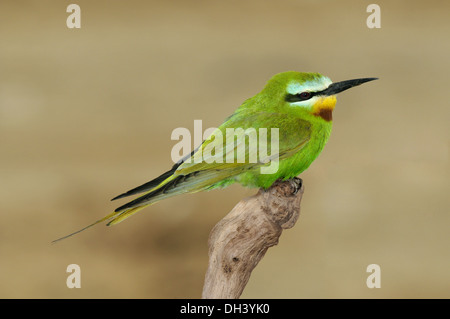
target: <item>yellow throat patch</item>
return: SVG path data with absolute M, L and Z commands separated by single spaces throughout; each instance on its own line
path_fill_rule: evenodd
M 336 98 L 333 94 L 332 96 L 322 97 L 319 98 L 316 102 L 313 107 L 313 115 L 318 116 L 325 120 L 326 121 L 331 121 L 332 119 L 332 112 L 334 109 L 336 102 Z

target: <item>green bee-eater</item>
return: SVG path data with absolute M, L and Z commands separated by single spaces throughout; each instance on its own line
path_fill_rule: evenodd
M 320 153 L 329 138 L 332 127 L 332 115 L 336 102 L 335 94 L 377 78 L 364 78 L 333 83 L 329 78 L 317 73 L 303 73 L 291 71 L 277 74 L 271 78 L 261 92 L 246 101 L 211 135 L 215 138 L 208 138 L 188 156 L 178 162 L 168 171 L 148 182 L 116 197 L 113 200 L 143 192 L 141 196 L 118 208 L 112 213 L 90 225 L 74 233 L 59 239 L 63 239 L 101 222 L 109 220 L 108 225 L 116 224 L 155 202 L 183 193 L 192 193 L 227 186 L 236 182 L 248 187 L 268 188 L 278 179 L 286 180 L 297 176 L 307 169 Z M 254 127 L 258 135 L 261 129 L 267 129 L 269 140 L 273 128 L 278 129 L 277 152 L 263 159 L 255 146 L 244 148 L 245 161 L 236 160 L 236 154 L 231 157 L 234 161 L 216 159 L 229 159 L 228 155 L 241 147 L 246 141 L 245 137 L 236 143 L 233 136 L 231 143 L 223 140 L 229 128 L 246 130 Z M 269 166 L 268 160 L 277 160 L 276 171 L 269 173 L 263 173 L 260 168 Z M 212 155 L 211 149 L 214 150 L 216 161 L 211 161 Z M 257 158 L 257 161 L 249 161 L 250 158 Z M 209 148 L 208 156 L 203 153 Z

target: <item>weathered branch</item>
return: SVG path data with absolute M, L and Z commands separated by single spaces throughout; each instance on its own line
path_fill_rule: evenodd
M 242 200 L 235 206 L 231 212 L 215 225 L 209 236 L 209 263 L 204 284 L 202 298 L 207 299 L 235 299 L 240 297 L 248 281 L 252 271 L 265 254 L 268 248 L 277 244 L 283 229 L 287 229 L 293 227 L 299 216 L 303 189 L 302 180 L 297 178 L 286 181 L 277 181 L 266 191 L 261 189 L 256 195 Z

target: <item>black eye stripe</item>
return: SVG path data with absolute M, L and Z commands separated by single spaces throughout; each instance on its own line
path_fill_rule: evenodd
M 318 95 L 321 92 L 310 92 L 307 91 L 296 94 L 287 94 L 285 97 L 285 101 L 290 102 L 294 102 L 305 101 L 310 99 L 314 96 Z

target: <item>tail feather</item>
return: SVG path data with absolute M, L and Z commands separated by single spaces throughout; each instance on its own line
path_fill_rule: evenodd
M 109 214 L 101 219 L 81 229 L 62 237 L 52 241 L 52 243 L 55 243 L 59 241 L 63 240 L 81 232 L 89 228 L 107 220 L 114 218 L 117 214 L 118 213 L 114 212 L 110 214 Z
M 198 171 L 185 175 L 177 175 L 172 174 L 163 180 L 160 178 L 169 172 L 167 172 L 157 178 L 160 182 L 149 191 L 143 195 L 121 206 L 111 213 L 99 220 L 77 231 L 53 241 L 55 243 L 79 233 L 99 223 L 109 220 L 107 226 L 115 225 L 130 217 L 139 211 L 152 204 L 167 198 L 184 193 L 193 193 L 210 188 L 214 184 L 240 173 L 242 171 L 236 170 L 212 170 L 210 171 Z M 132 190 L 124 194 L 120 195 L 116 198 L 128 196 Z
M 215 171 L 198 171 L 185 175 L 173 175 L 151 191 L 117 208 L 114 212 L 121 213 L 129 209 L 151 204 L 176 195 L 184 193 L 193 193 L 210 188 L 214 184 L 232 176 L 239 174 L 241 170 L 222 170 L 218 171 L 214 170 Z
M 152 190 L 157 187 L 168 178 L 173 175 L 180 165 L 181 165 L 197 151 L 199 147 L 198 147 L 191 152 L 191 153 L 187 155 L 175 164 L 174 164 L 170 170 L 162 174 L 158 177 L 144 184 L 130 190 L 111 199 L 111 201 L 122 198 Z
M 116 212 L 116 216 L 112 220 L 108 222 L 107 226 L 111 226 L 119 223 L 133 215 L 139 211 L 150 205 L 150 204 L 146 205 L 145 205 L 129 209 L 123 212 L 118 214 Z
M 171 169 L 171 170 L 164 173 L 158 177 L 144 184 L 130 190 L 111 199 L 111 201 L 122 198 L 141 193 L 147 191 L 149 191 L 160 185 L 165 180 L 171 176 L 172 176 L 176 169 L 176 167 L 175 167 Z
M 184 176 L 175 177 L 172 175 L 161 183 L 156 187 L 152 190 L 137 198 L 115 209 L 115 213 L 122 213 L 128 209 L 138 207 L 143 205 L 148 202 L 152 203 L 157 201 L 156 198 L 157 195 L 167 193 L 167 189 L 169 189 L 178 183 Z

